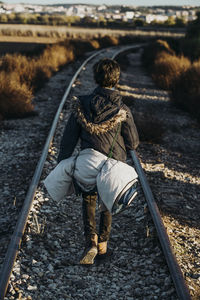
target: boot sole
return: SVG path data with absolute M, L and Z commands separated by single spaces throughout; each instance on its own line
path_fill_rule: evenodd
M 97 253 L 97 249 L 92 249 L 88 251 L 84 257 L 80 260 L 80 264 L 89 264 L 87 265 L 92 264 L 94 263 L 94 258 L 96 257 Z

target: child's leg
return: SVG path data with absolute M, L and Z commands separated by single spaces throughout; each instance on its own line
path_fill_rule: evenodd
M 112 216 L 108 210 L 104 211 L 103 210 L 100 214 L 100 218 L 99 231 L 99 242 L 101 242 L 108 241 L 109 239 L 111 229 L 112 217 Z
M 111 229 L 112 217 L 112 216 L 108 210 L 104 211 L 103 210 L 100 214 L 99 234 L 98 254 L 101 255 L 105 254 L 107 251 L 107 242 L 109 239 Z
M 86 240 L 90 238 L 91 235 L 97 234 L 96 227 L 95 215 L 96 207 L 97 193 L 91 194 L 91 195 L 87 193 L 82 193 L 83 200 L 82 205 L 83 222 L 84 228 L 84 233 Z
M 97 250 L 98 238 L 96 230 L 96 226 L 95 215 L 96 207 L 97 193 L 90 194 L 86 193 L 82 193 L 83 198 L 82 209 L 83 215 L 84 233 L 86 241 L 85 248 L 83 255 L 80 261 L 81 264 L 93 264 L 95 256 L 96 256 L 98 251 Z

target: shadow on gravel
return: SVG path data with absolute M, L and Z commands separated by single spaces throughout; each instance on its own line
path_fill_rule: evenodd
M 153 141 L 148 142 L 147 140 L 140 140 L 141 142 L 137 150 L 143 163 L 153 164 L 157 164 L 161 163 L 165 165 L 163 166 L 175 172 L 182 173 L 181 177 L 183 175 L 186 173 L 190 176 L 200 177 L 198 165 L 199 167 L 200 156 L 198 152 L 198 148 L 192 149 L 191 147 L 187 149 L 187 141 L 184 140 L 184 137 L 178 136 L 183 143 L 179 145 L 173 145 L 175 144 L 170 145 L 170 141 L 166 141 L 164 145 L 162 138 L 159 140 L 159 144 Z M 173 136 L 172 139 L 173 141 Z
M 180 224 L 185 225 L 199 229 L 200 229 L 199 219 L 200 211 L 200 202 L 197 198 L 196 192 L 198 188 L 198 185 L 181 181 L 182 180 L 170 179 L 166 178 L 163 172 L 159 171 L 153 172 L 148 171 L 150 172 L 146 172 L 147 177 L 151 188 L 158 206 L 161 212 L 165 214 L 170 215 L 169 214 L 179 221 Z

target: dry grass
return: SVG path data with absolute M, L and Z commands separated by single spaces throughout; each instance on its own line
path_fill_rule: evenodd
M 89 40 L 83 40 L 77 39 L 74 39 L 70 40 L 66 40 L 63 42 L 61 42 L 61 45 L 65 45 L 63 46 L 67 48 L 71 47 L 71 49 L 73 49 L 74 54 L 76 57 L 82 55 L 82 54 L 99 48 L 100 46 L 98 42 L 99 41 L 93 40 L 95 39 Z
M 49 46 L 44 50 L 43 54 L 39 57 L 38 61 L 40 61 L 44 64 L 43 65 L 49 66 L 53 73 L 54 72 L 58 71 L 60 67 L 64 66 L 65 64 L 74 60 L 74 52 L 72 48 L 73 47 L 65 47 L 61 45 L 52 45 L 54 46 Z
M 23 117 L 29 114 L 33 111 L 32 97 L 32 93 L 30 89 L 25 85 L 27 84 L 19 84 L 19 78 L 15 72 L 13 72 L 8 74 L 4 71 L 0 73 L 0 113 L 4 118 L 17 117 Z
M 94 49 L 99 49 L 100 47 L 100 45 L 98 41 L 94 39 L 95 40 L 92 40 L 90 41 L 91 45 Z
M 13 117 L 22 117 L 34 109 L 33 103 L 31 105 L 32 92 L 43 86 L 44 82 L 51 77 L 53 73 L 59 70 L 59 68 L 74 59 L 74 53 L 73 49 L 69 47 L 67 48 L 61 45 L 54 45 L 52 46 L 48 46 L 39 57 L 35 58 L 27 57 L 23 55 L 17 54 L 12 55 L 8 54 L 2 58 L 0 66 L 1 85 L 0 94 L 1 100 L 0 109 L 0 113 L 4 118 Z
M 63 45 L 55 44 L 47 47 L 39 57 L 30 58 L 20 54 L 7 54 L 1 59 L 0 66 L 1 85 L 0 96 L 1 98 L 0 113 L 4 118 L 13 117 L 22 117 L 26 114 L 34 109 L 33 103 L 31 105 L 32 94 L 34 91 L 43 86 L 45 81 L 51 77 L 53 73 L 59 70 L 59 68 L 74 60 L 75 55 L 73 47 L 64 47 Z
M 29 57 L 19 54 L 7 54 L 3 56 L 0 62 L 1 86 L 1 93 L 3 96 L 3 88 L 9 100 L 13 94 L 14 96 L 14 88 L 18 91 L 20 96 L 24 90 L 24 95 L 21 99 L 21 101 L 15 100 L 6 102 L 6 97 L 2 96 L 0 111 L 0 114 L 4 117 L 16 116 L 18 117 L 23 116 L 29 111 L 35 109 L 31 103 L 32 93 L 43 86 L 46 80 L 50 78 L 54 72 L 56 72 L 63 66 L 77 58 L 78 56 L 82 55 L 86 52 L 101 48 L 118 45 L 120 42 L 127 43 L 132 42 L 135 38 L 128 36 L 126 39 L 125 35 L 121 41 L 118 37 L 105 35 L 103 37 L 93 38 L 95 37 L 86 40 L 76 39 L 68 39 L 59 43 L 47 46 L 39 56 Z M 9 75 L 12 79 L 9 85 L 7 84 Z M 10 104 L 11 109 L 8 114 L 7 108 Z M 29 32 L 29 37 L 33 34 Z M 24 112 L 23 109 L 23 101 L 24 103 Z M 51 34 L 52 30 L 47 34 Z M 17 32 L 20 36 L 21 32 Z M 167 48 L 166 44 L 164 48 Z M 10 94 L 8 93 L 10 88 Z M 15 103 L 17 107 L 14 107 Z
M 77 57 L 84 54 L 86 52 L 94 50 L 99 48 L 116 45 L 119 43 L 118 39 L 114 37 L 105 36 L 101 39 L 82 40 L 78 39 L 66 40 L 57 44 L 47 46 L 39 56 L 29 57 L 19 54 L 7 54 L 3 56 L 0 62 L 1 89 L 0 94 L 1 98 L 0 113 L 4 118 L 13 117 L 22 117 L 29 112 L 34 109 L 33 104 L 31 105 L 32 93 L 43 86 L 46 80 L 50 78 L 54 72 L 56 72 L 63 66 L 72 61 Z M 24 104 L 24 111 L 23 108 L 23 102 Z M 8 78 L 11 78 L 10 82 Z
M 176 105 L 190 112 L 191 113 L 200 120 L 200 60 L 199 60 L 195 62 L 183 73 L 181 75 L 175 83 L 172 89 L 172 99 Z
M 31 59 L 25 56 L 18 54 L 10 55 L 12 54 L 7 54 L 2 58 L 0 66 L 0 71 L 3 71 L 7 73 L 5 74 L 16 74 L 16 78 L 18 78 L 19 84 L 25 84 L 31 88 L 32 86 L 32 82 L 35 75 L 35 59 L 31 60 Z
M 149 46 L 145 47 L 143 52 L 142 59 L 145 66 L 151 70 L 154 66 L 155 59 L 158 58 L 156 57 L 162 53 L 170 54 L 171 55 L 175 55 L 175 52 L 172 50 L 167 42 L 163 40 L 157 40 L 153 42 L 147 45 Z
M 155 81 L 158 85 L 160 87 L 167 90 L 171 89 L 173 85 L 183 72 L 185 72 L 191 65 L 191 63 L 189 59 L 183 56 L 178 56 L 169 54 L 164 51 L 160 52 L 162 53 L 157 54 L 157 56 L 154 62 L 154 67 L 152 76 Z
M 119 44 L 119 39 L 117 37 L 105 35 L 104 37 L 98 39 L 98 41 L 100 45 L 101 48 L 112 46 L 115 46 Z
M 200 120 L 200 60 L 193 63 L 186 57 L 182 55 L 176 55 L 174 52 L 165 41 L 160 41 L 155 42 L 145 49 L 143 55 L 143 59 L 144 63 L 150 70 L 153 78 L 159 87 L 166 89 L 170 91 L 171 98 L 174 103 L 179 107 L 190 112 Z
M 137 36 L 148 37 L 146 38 L 153 37 L 167 37 L 171 36 L 176 37 L 181 37 L 185 35 L 185 34 L 178 31 L 176 32 L 169 32 L 169 29 L 165 32 L 161 31 L 154 31 L 132 30 L 111 29 L 103 28 L 84 28 L 72 26 L 71 27 L 65 26 L 56 26 L 42 25 L 20 24 L 0 24 L 0 36 L 14 36 L 19 37 L 23 36 L 24 38 L 28 37 L 28 38 L 32 37 L 37 38 L 37 37 L 44 38 L 53 38 L 57 39 L 58 37 L 63 39 L 68 38 L 76 38 L 89 39 L 93 38 L 102 37 L 106 35 L 119 37 L 122 36 L 127 36 L 127 35 L 136 37 Z

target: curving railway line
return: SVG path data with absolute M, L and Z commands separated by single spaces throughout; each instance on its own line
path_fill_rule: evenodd
M 130 159 L 134 164 L 139 176 L 141 187 L 141 193 L 130 209 L 113 218 L 113 231 L 111 235 L 110 246 L 114 253 L 103 264 L 98 263 L 88 269 L 78 265 L 78 258 L 83 246 L 83 238 L 81 230 L 80 199 L 72 198 L 63 200 L 59 205 L 54 203 L 48 196 L 43 189 L 42 181 L 56 163 L 57 148 L 59 144 L 61 133 L 70 113 L 70 97 L 84 92 L 84 89 L 92 79 L 91 66 L 102 57 L 116 58 L 119 54 L 128 50 L 141 47 L 141 44 L 130 47 L 116 47 L 96 52 L 87 58 L 74 75 L 64 94 L 56 114 L 27 194 L 7 251 L 1 271 L 0 288 L 0 299 L 102 299 L 106 298 L 111 299 L 179 299 L 187 300 L 191 299 L 189 291 L 173 252 L 157 206 L 142 167 L 135 151 L 130 151 Z

